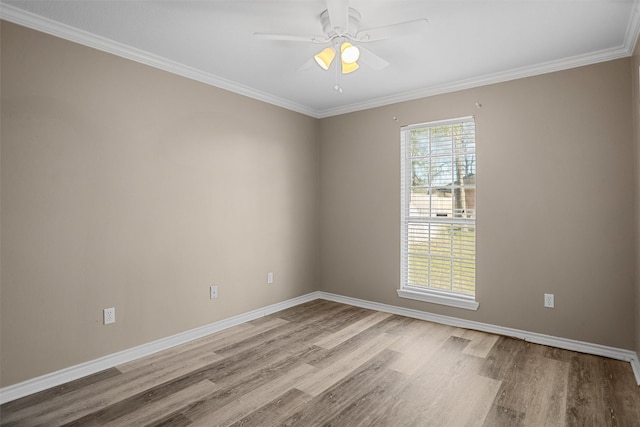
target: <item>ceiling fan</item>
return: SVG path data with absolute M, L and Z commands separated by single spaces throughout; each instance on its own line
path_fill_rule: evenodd
M 275 40 L 301 42 L 309 42 L 319 44 L 331 44 L 314 56 L 315 61 L 324 71 L 329 69 L 336 55 L 340 53 L 341 72 L 345 75 L 359 69 L 358 59 L 375 70 L 385 68 L 389 63 L 366 48 L 362 44 L 423 31 L 428 22 L 425 18 L 360 30 L 359 27 L 361 15 L 358 11 L 350 7 L 347 0 L 327 0 L 327 9 L 321 13 L 320 18 L 324 35 L 297 35 L 289 34 L 253 33 L 256 37 L 269 40 Z

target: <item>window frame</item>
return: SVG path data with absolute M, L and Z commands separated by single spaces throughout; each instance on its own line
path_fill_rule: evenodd
M 412 130 L 472 122 L 474 126 L 474 153 L 477 139 L 477 134 L 475 120 L 472 116 L 436 121 L 404 126 L 400 128 L 401 154 L 401 267 L 400 288 L 396 291 L 399 297 L 472 310 L 478 310 L 479 304 L 476 300 L 476 266 L 474 249 L 474 296 L 451 291 L 441 290 L 434 287 L 408 284 L 409 268 L 409 253 L 408 229 L 410 223 L 436 224 L 454 224 L 461 223 L 472 224 L 474 229 L 474 247 L 478 246 L 475 242 L 476 228 L 476 215 L 473 219 L 452 217 L 447 220 L 432 216 L 411 215 L 410 208 L 412 173 L 411 140 L 409 135 Z M 432 202 L 431 196 L 429 196 L 430 206 Z M 453 180 L 450 187 L 454 188 Z

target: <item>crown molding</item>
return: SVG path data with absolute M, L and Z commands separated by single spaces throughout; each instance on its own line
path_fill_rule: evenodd
M 511 70 L 433 86 L 333 108 L 319 110 L 272 95 L 179 63 L 114 41 L 43 17 L 3 3 L 0 4 L 0 18 L 42 32 L 106 52 L 235 93 L 312 117 L 320 119 L 384 106 L 442 94 L 520 79 L 627 57 L 632 55 L 640 32 L 640 0 L 634 0 L 632 13 L 628 23 L 623 44 L 618 47 Z
M 632 13 L 629 21 L 625 35 L 624 47 L 626 48 L 629 53 L 629 56 L 633 55 L 638 38 L 640 35 L 640 0 L 634 0 L 634 4 L 632 9 Z
M 7 21 L 51 35 L 127 59 L 197 81 L 292 111 L 317 118 L 318 111 L 308 107 L 249 87 L 168 59 L 91 33 L 32 13 L 1 2 L 0 7 L 0 18 Z
M 631 56 L 634 46 L 623 46 L 592 53 L 544 63 L 533 66 L 518 68 L 503 72 L 489 74 L 473 78 L 431 86 L 418 90 L 410 91 L 390 96 L 377 98 L 369 101 L 319 111 L 319 118 L 323 118 L 370 109 L 442 94 L 520 79 L 579 67 L 621 58 Z
M 632 56 L 638 39 L 640 35 L 640 0 L 633 0 L 632 11 L 625 34 L 623 44 L 615 48 L 606 49 L 587 54 L 570 57 L 531 66 L 518 68 L 503 72 L 489 74 L 464 80 L 435 85 L 390 96 L 382 97 L 367 101 L 324 110 L 318 112 L 319 118 L 323 118 L 380 107 L 388 105 L 472 88 L 555 72 L 622 58 Z

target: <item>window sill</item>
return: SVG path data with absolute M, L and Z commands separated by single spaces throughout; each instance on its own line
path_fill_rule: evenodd
M 471 297 L 457 296 L 430 290 L 420 290 L 398 289 L 397 292 L 399 297 L 449 306 L 470 310 L 477 310 L 480 304 Z

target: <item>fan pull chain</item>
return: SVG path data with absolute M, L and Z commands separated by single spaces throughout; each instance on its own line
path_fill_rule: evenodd
M 335 68 L 335 81 L 334 90 L 341 94 L 342 92 L 343 94 L 343 89 L 340 85 L 340 72 L 339 68 L 341 63 L 339 62 L 341 61 L 336 61 Z

